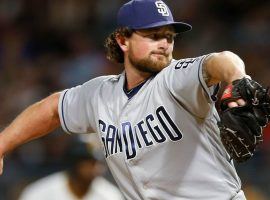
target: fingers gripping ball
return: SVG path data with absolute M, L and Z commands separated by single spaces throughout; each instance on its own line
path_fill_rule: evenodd
M 220 134 L 221 140 L 225 148 L 230 155 L 232 159 L 238 162 L 243 162 L 247 160 L 252 157 L 258 145 L 263 141 L 263 137 L 262 132 L 264 126 L 266 126 L 269 121 L 270 113 L 270 98 L 268 93 L 268 89 L 263 88 L 260 84 L 253 80 L 244 78 L 235 81 L 225 89 L 225 91 L 221 99 L 221 110 L 220 121 L 218 125 L 220 129 Z M 230 108 L 228 107 L 228 103 L 238 100 L 238 99 L 242 99 L 246 102 L 245 106 Z

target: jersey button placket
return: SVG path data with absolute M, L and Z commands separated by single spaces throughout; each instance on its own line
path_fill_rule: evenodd
M 129 161 L 129 164 L 132 165 L 136 165 L 140 162 L 139 161 L 138 159 L 133 159 Z
M 143 184 L 143 189 L 147 190 L 148 189 L 150 188 L 150 184 L 149 181 L 144 181 Z
M 134 160 L 130 160 L 129 163 L 131 165 L 135 165 L 135 161 Z

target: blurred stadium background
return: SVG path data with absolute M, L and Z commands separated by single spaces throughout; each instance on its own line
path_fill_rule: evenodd
M 4 128 L 18 114 L 29 105 L 57 91 L 80 84 L 96 76 L 106 74 L 113 74 L 121 72 L 122 68 L 106 60 L 103 46 L 103 42 L 106 37 L 115 27 L 117 10 L 124 1 L 118 0 L 0 0 L 0 129 Z M 270 1 L 258 0 L 254 1 L 250 0 L 165 0 L 172 10 L 176 19 L 185 21 L 193 25 L 193 31 L 182 35 L 177 39 L 174 56 L 175 58 L 194 57 L 216 51 L 229 50 L 234 52 L 244 59 L 247 71 L 254 79 L 259 81 L 264 85 L 270 85 L 270 42 L 269 38 L 270 32 L 269 19 Z M 15 200 L 24 186 L 28 183 L 41 177 L 64 168 L 65 167 L 61 159 L 65 151 L 70 138 L 60 129 L 50 135 L 21 146 L 6 157 L 4 175 L 0 177 L 0 200 Z M 246 163 L 237 166 L 248 200 L 257 200 L 270 199 L 270 130 L 268 126 L 265 131 L 265 141 L 257 155 Z

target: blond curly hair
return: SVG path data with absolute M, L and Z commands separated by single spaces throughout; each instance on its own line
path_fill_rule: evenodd
M 119 35 L 128 38 L 130 38 L 132 34 L 134 31 L 128 28 L 118 28 L 107 37 L 105 41 L 104 45 L 106 49 L 106 56 L 110 61 L 118 63 L 124 63 L 124 55 L 122 50 L 118 44 L 116 40 L 116 36 Z

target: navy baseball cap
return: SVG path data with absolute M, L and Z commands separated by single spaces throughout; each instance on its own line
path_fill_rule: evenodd
M 131 0 L 125 4 L 119 9 L 117 19 L 118 27 L 126 27 L 137 30 L 140 29 L 145 29 L 158 27 L 166 25 L 172 25 L 175 29 L 176 33 L 186 32 L 192 29 L 192 26 L 186 23 L 182 22 L 175 22 L 172 14 L 169 8 L 163 1 L 159 0 Z

